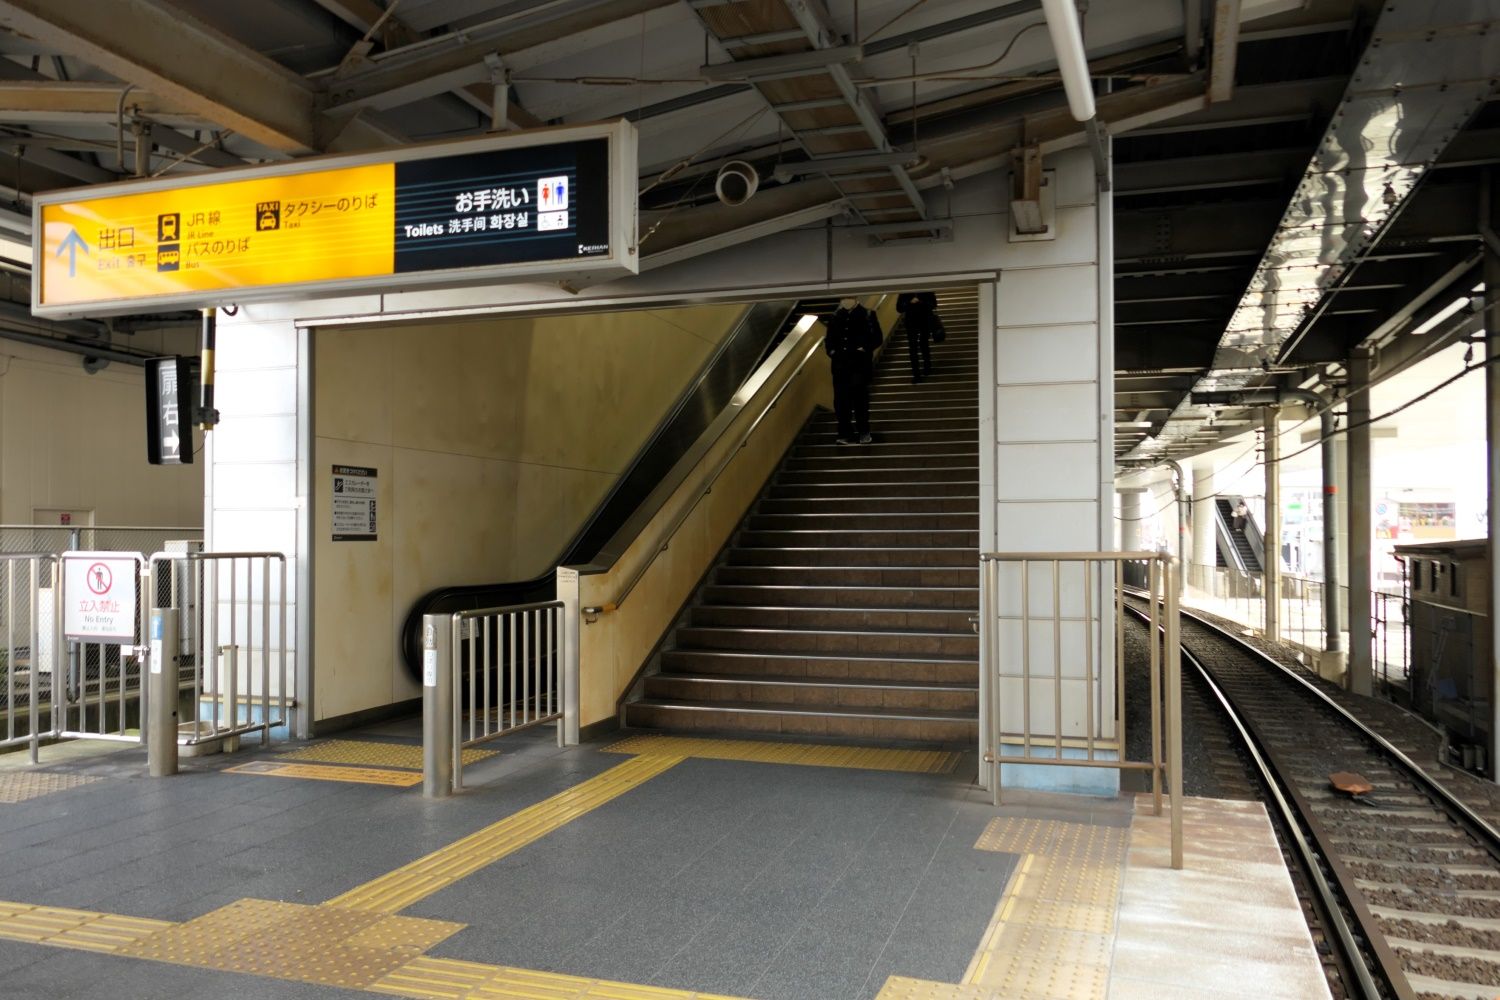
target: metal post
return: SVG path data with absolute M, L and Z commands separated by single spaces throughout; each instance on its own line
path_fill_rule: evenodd
M 1166 463 L 1174 473 L 1174 493 L 1176 501 L 1178 526 L 1178 539 L 1177 554 L 1181 571 L 1178 575 L 1179 597 L 1186 578 L 1187 568 L 1191 561 L 1191 553 L 1189 548 L 1190 532 L 1190 501 L 1191 495 L 1185 470 L 1178 462 L 1170 460 Z
M 1264 409 L 1264 443 L 1263 458 L 1265 502 L 1263 543 L 1263 596 L 1265 608 L 1265 636 L 1274 642 L 1280 638 L 1281 534 L 1281 506 L 1279 482 L 1279 407 L 1269 406 Z
M 1485 249 L 1483 269 L 1485 305 L 1486 404 L 1489 566 L 1489 605 L 1491 648 L 1489 655 L 1491 686 L 1488 761 L 1491 779 L 1500 779 L 1500 700 L 1492 693 L 1500 691 L 1500 594 L 1500 507 L 1500 369 L 1496 366 L 1500 353 L 1500 171 L 1491 166 L 1481 187 L 1480 227 Z
M 1336 440 L 1336 423 L 1331 404 L 1326 404 L 1320 416 L 1321 457 L 1323 492 L 1322 501 L 1323 533 L 1323 604 L 1325 639 L 1325 654 L 1319 671 L 1326 677 L 1342 673 L 1344 662 L 1340 584 L 1343 577 L 1341 560 L 1339 554 L 1337 523 L 1338 519 L 1337 504 L 1339 469 Z
M 423 795 L 428 798 L 448 797 L 453 792 L 453 705 L 451 629 L 452 616 L 445 614 L 428 614 L 423 616 Z
M 153 608 L 150 617 L 150 635 L 147 655 L 149 662 L 149 682 L 147 686 L 146 721 L 149 772 L 152 777 L 170 776 L 178 772 L 179 694 L 179 652 L 177 611 L 172 608 Z
M 561 658 L 562 714 L 559 736 L 560 745 L 575 746 L 580 742 L 580 653 L 581 647 L 579 577 L 578 570 L 567 567 L 557 567 L 556 599 L 563 602 L 561 636 Z
M 1352 352 L 1348 367 L 1351 394 L 1347 403 L 1347 441 L 1346 452 L 1348 492 L 1347 508 L 1348 526 L 1348 630 L 1349 634 L 1348 687 L 1354 694 L 1369 695 L 1373 693 L 1373 659 L 1371 617 L 1371 556 L 1372 536 L 1371 513 L 1371 432 L 1367 423 L 1370 416 L 1369 392 L 1360 390 L 1369 387 L 1372 371 L 1372 358 L 1370 349 L 1362 348 Z
M 1165 625 L 1166 629 L 1165 644 L 1167 737 L 1168 747 L 1167 765 L 1169 772 L 1171 807 L 1171 862 L 1174 869 L 1184 868 L 1183 847 L 1183 815 L 1184 803 L 1183 778 L 1181 676 L 1181 651 L 1179 631 L 1180 620 L 1175 589 L 1175 578 L 1179 569 L 1174 559 L 1164 559 L 1165 577 L 1163 590 L 1166 603 Z

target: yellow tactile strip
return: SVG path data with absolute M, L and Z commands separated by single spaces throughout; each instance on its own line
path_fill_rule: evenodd
M 395 913 L 541 838 L 574 819 L 610 801 L 681 762 L 682 756 L 645 755 L 632 758 L 597 776 L 512 815 L 394 871 L 330 900 L 327 905 L 383 913 Z
M 315 764 L 285 763 L 277 761 L 253 761 L 225 769 L 225 773 L 250 774 L 303 779 L 379 785 L 405 788 L 420 784 L 424 779 L 420 773 L 364 767 L 328 766 Z
M 365 741 L 333 739 L 324 741 L 279 754 L 277 759 L 293 761 L 309 761 L 338 764 L 352 764 L 418 770 L 423 769 L 423 750 L 421 746 Z M 473 748 L 462 750 L 462 762 L 467 765 L 498 755 L 499 751 Z
M 972 994 L 981 1000 L 992 995 L 1020 1000 L 1103 1000 L 1108 990 L 1110 954 L 1120 890 L 1120 881 L 1129 841 L 1129 829 L 1031 818 L 999 817 L 990 822 L 975 844 L 976 849 L 1018 854 L 1022 856 L 964 979 L 964 985 L 999 992 Z M 925 995 L 953 1000 L 970 997 L 963 993 L 933 993 Z M 898 1000 L 906 995 L 882 992 L 879 1000 Z
M 21 771 L 0 775 L 0 804 L 16 804 L 60 791 L 103 780 L 96 776 L 35 771 Z
M 954 771 L 960 754 L 948 751 L 905 749 L 664 736 L 632 736 L 605 748 L 604 752 L 627 754 L 668 754 L 685 757 L 781 764 L 905 772 L 945 774 Z
M 724 995 L 613 982 L 524 969 L 492 966 L 463 961 L 424 957 L 413 960 L 368 988 L 373 992 L 429 1000 L 738 1000 Z
M 92 951 L 111 953 L 138 940 L 175 926 L 171 922 L 58 907 L 38 906 L 0 901 L 0 939 L 19 941 Z

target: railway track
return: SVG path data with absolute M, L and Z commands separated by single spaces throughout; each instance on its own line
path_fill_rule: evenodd
M 1344 995 L 1363 998 L 1492 1000 L 1500 996 L 1500 832 L 1387 740 L 1354 717 L 1307 679 L 1234 635 L 1184 611 L 1181 624 L 1185 674 L 1196 673 L 1241 739 L 1290 854 L 1298 859 L 1322 934 L 1333 948 Z M 1334 791 L 1329 779 L 1333 772 L 1359 773 L 1375 788 L 1357 798 Z M 1145 626 L 1142 600 L 1133 608 Z

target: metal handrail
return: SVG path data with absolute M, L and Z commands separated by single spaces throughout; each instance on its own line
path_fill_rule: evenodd
M 710 494 L 718 479 L 734 460 L 766 417 L 778 404 L 782 396 L 800 375 L 804 368 L 822 346 L 822 338 L 816 338 L 808 347 L 804 355 L 734 446 L 728 449 L 709 475 L 696 488 L 696 495 L 691 503 L 684 506 L 675 514 L 652 554 L 634 570 L 614 600 L 599 606 L 582 608 L 583 612 L 594 615 L 618 610 L 661 553 L 666 552 L 676 533 L 695 510 L 704 497 Z M 818 321 L 814 316 L 808 315 L 798 322 L 797 334 L 805 334 Z
M 544 609 L 563 606 L 564 602 L 557 600 L 551 600 L 499 607 L 480 609 L 471 609 L 453 613 L 453 617 L 457 620 L 463 620 L 491 615 Z

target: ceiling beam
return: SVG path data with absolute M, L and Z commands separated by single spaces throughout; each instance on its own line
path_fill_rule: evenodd
M 301 77 L 182 11 L 157 0 L 113 0 L 105 5 L 93 0 L 0 0 L 0 26 L 57 49 L 235 132 L 262 145 L 286 153 L 309 153 L 320 149 L 315 91 Z
M 326 81 L 334 107 L 349 110 L 366 107 L 381 108 L 398 106 L 459 87 L 488 82 L 489 71 L 484 62 L 485 56 L 496 53 L 502 56 L 664 6 L 676 0 L 574 0 L 570 3 L 541 5 L 537 11 L 510 15 L 454 32 L 425 39 L 372 56 L 351 71 Z
M 1213 23 L 1213 43 L 1210 62 L 1209 97 L 1210 103 L 1221 103 L 1229 100 L 1233 94 L 1238 51 L 1240 24 L 1240 0 L 1215 0 Z
M 104 83 L 40 80 L 8 80 L 0 83 L 0 121 L 41 121 L 100 120 L 106 116 L 112 121 L 120 111 L 125 85 Z M 178 104 L 164 100 L 144 90 L 132 89 L 125 96 L 124 111 L 148 115 L 154 119 L 192 117 L 189 111 Z

